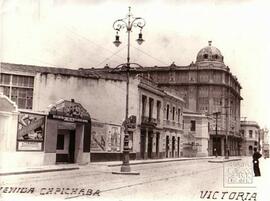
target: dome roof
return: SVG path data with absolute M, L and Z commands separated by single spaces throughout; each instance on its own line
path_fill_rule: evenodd
M 207 61 L 218 61 L 223 63 L 223 57 L 219 49 L 211 45 L 212 41 L 208 41 L 209 45 L 210 46 L 205 47 L 199 51 L 199 54 L 198 52 L 196 62 Z

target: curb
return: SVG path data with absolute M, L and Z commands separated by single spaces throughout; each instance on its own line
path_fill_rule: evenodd
M 209 157 L 205 158 L 189 158 L 181 159 L 181 158 L 174 160 L 168 160 L 152 161 L 145 161 L 139 162 L 129 163 L 130 167 L 132 165 L 143 165 L 157 163 L 173 162 L 184 161 L 199 160 L 213 159 L 211 158 L 213 157 Z M 109 165 L 106 166 L 110 167 L 115 167 L 123 165 L 121 164 L 113 164 Z
M 63 171 L 76 170 L 81 168 L 77 167 L 71 167 L 69 168 L 63 168 L 47 169 L 33 170 L 17 171 L 12 172 L 0 173 L 0 176 L 17 175 L 22 174 L 32 174 L 39 173 L 52 172 Z
M 213 161 L 207 161 L 210 163 L 223 163 L 235 161 L 239 161 L 243 159 L 239 158 L 236 158 L 238 159 L 231 159 L 225 160 L 227 159 L 223 160 Z

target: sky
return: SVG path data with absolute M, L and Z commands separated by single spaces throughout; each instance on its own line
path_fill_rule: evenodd
M 269 73 L 269 63 L 270 48 L 269 41 L 270 31 L 268 19 L 270 19 L 270 1 L 266 0 L 183 0 L 140 0 L 134 1 L 111 0 L 0 0 L 1 34 L 0 57 L 1 61 L 6 62 L 37 65 L 63 67 L 76 69 L 80 68 L 103 67 L 107 64 L 114 67 L 126 61 L 127 47 L 127 34 L 123 29 L 120 33 L 121 44 L 117 49 L 113 44 L 115 32 L 112 26 L 115 20 L 123 18 L 127 16 L 129 5 L 134 16 L 145 18 L 146 24 L 142 31 L 145 42 L 141 45 L 135 44 L 139 32 L 138 28 L 133 28 L 131 36 L 131 62 L 136 62 L 143 66 L 163 66 L 170 65 L 173 61 L 177 65 L 188 65 L 196 60 L 196 56 L 200 49 L 208 45 L 208 41 L 212 40 L 212 45 L 218 48 L 223 55 L 225 64 L 230 67 L 231 72 L 236 75 L 242 87 L 241 94 L 244 99 L 241 104 L 241 117 L 258 122 L 261 127 L 270 127 L 269 88 L 270 84 Z

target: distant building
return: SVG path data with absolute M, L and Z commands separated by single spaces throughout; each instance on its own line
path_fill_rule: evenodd
M 209 155 L 209 117 L 203 114 L 189 111 L 185 110 L 183 115 L 184 119 L 183 123 L 184 131 L 184 138 L 185 138 L 183 146 L 183 156 L 190 157 L 194 157 L 194 156 L 198 157 L 207 156 Z
M 241 121 L 241 128 L 240 132 L 244 139 L 242 146 L 242 155 L 247 156 L 251 156 L 254 152 L 254 148 L 257 148 L 259 151 L 260 145 L 259 147 L 260 135 L 260 128 L 257 122 L 253 121 Z
M 269 158 L 270 145 L 269 144 L 269 136 L 268 134 L 269 132 L 267 128 L 263 128 L 265 129 L 261 129 L 261 140 L 262 148 L 262 152 L 264 156 L 264 157 Z

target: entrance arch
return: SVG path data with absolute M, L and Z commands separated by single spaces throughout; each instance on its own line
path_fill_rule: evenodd
M 49 106 L 49 113 L 48 117 L 46 137 L 45 148 L 45 153 L 55 153 L 55 158 L 53 159 L 55 163 L 86 163 L 90 162 L 90 155 L 91 133 L 91 119 L 89 114 L 85 108 L 81 104 L 76 102 L 72 99 L 71 101 L 63 100 L 59 100 L 54 104 Z

